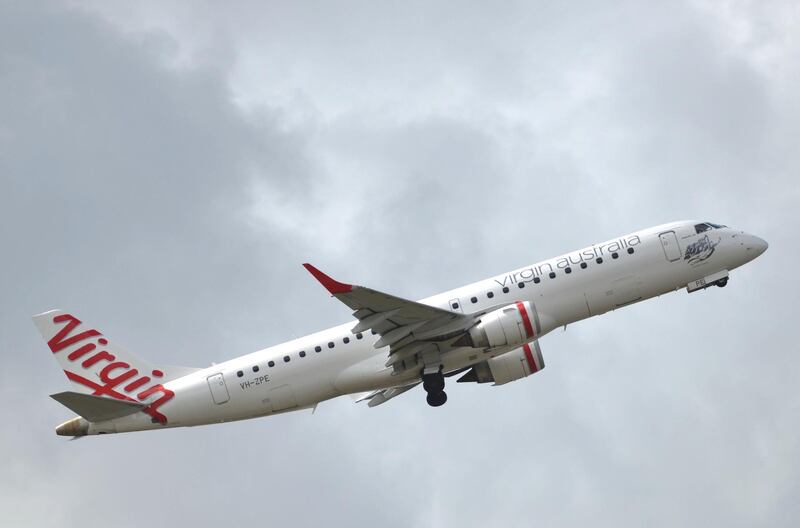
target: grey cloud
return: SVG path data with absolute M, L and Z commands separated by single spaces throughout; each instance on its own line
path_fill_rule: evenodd
M 400 7 L 267 4 L 140 4 L 135 8 L 106 2 L 87 6 L 4 6 L 0 22 L 0 239 L 3 243 L 0 351 L 4 432 L 0 445 L 9 456 L 0 502 L 11 524 L 81 526 L 107 524 L 195 524 L 468 525 L 795 525 L 798 518 L 798 364 L 789 320 L 797 290 L 794 274 L 798 157 L 791 141 L 798 129 L 796 48 L 773 15 L 711 5 L 655 7 L 623 2 L 606 7 L 404 5 Z M 322 404 L 313 416 L 305 412 L 236 424 L 64 442 L 51 429 L 69 414 L 45 396 L 66 385 L 27 317 L 55 305 L 73 309 L 139 354 L 171 363 L 205 365 L 346 320 L 349 315 L 297 266 L 309 259 L 339 277 L 416 298 L 647 225 L 698 215 L 765 235 L 772 247 L 762 258 L 734 274 L 726 290 L 670 295 L 555 332 L 542 341 L 547 367 L 541 374 L 502 388 L 453 386 L 447 406 L 433 412 L 415 391 L 373 410 L 343 398 Z M 729 32 L 723 12 L 745 24 L 757 20 L 753 46 L 772 45 L 786 75 L 770 75 Z

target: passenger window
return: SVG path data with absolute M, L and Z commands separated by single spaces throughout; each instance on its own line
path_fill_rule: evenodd
M 540 277 L 536 276 L 538 277 L 534 277 L 533 282 L 537 284 L 540 283 L 541 280 Z
M 372 335 L 376 335 L 376 333 L 377 333 L 375 329 L 371 329 L 370 331 Z
M 565 269 L 565 273 L 569 274 L 572 271 L 570 267 L 566 267 Z
M 252 367 L 253 372 L 258 372 L 259 370 L 259 365 L 258 367 L 257 365 Z
M 458 309 L 458 305 L 459 306 L 457 302 L 451 304 L 452 309 Z
M 509 292 L 509 288 L 507 287 L 503 287 L 502 289 L 503 293 L 507 293 Z
M 612 258 L 615 259 L 616 259 L 620 256 L 619 255 L 617 252 L 613 252 L 612 254 Z
M 634 252 L 634 248 L 629 247 L 627 250 L 628 255 L 629 254 L 633 254 Z
M 491 299 L 492 298 L 494 297 L 494 293 L 490 291 L 490 292 L 487 293 L 487 297 Z
M 357 333 L 356 336 L 356 338 L 360 340 L 361 338 L 362 340 L 363 334 L 361 333 Z
M 476 303 L 477 303 L 477 297 L 471 297 L 471 299 L 470 299 L 473 304 Z
M 598 264 L 602 264 L 603 260 L 602 257 L 598 257 L 596 260 L 596 261 Z
M 522 289 L 523 288 L 525 287 L 525 283 L 524 282 L 520 282 L 519 284 L 518 282 L 518 288 Z
M 320 351 L 321 353 L 321 347 L 319 346 L 315 346 L 315 352 L 319 353 Z
M 268 362 L 268 366 L 270 367 L 274 367 L 275 366 L 275 362 L 271 360 L 271 361 Z
M 306 352 L 304 351 L 300 351 L 299 354 L 300 357 L 302 358 L 306 356 Z
M 243 375 L 243 370 L 242 372 L 241 370 L 237 372 L 237 377 L 242 377 Z
M 350 342 L 350 338 L 345 336 L 343 340 L 344 344 L 348 344 Z
M 284 362 L 288 363 L 290 361 L 290 357 L 287 355 L 288 356 L 284 356 L 283 361 L 284 359 Z
M 328 346 L 329 349 L 335 348 L 333 347 L 335 346 L 333 342 L 328 342 L 327 346 Z
M 587 267 L 587 263 L 585 262 L 581 262 L 580 265 L 581 269 L 586 269 Z
M 556 277 L 556 273 L 554 272 L 550 272 L 549 275 L 550 278 L 553 279 Z

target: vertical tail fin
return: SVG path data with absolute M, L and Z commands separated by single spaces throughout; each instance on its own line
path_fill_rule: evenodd
M 85 324 L 75 316 L 60 310 L 53 310 L 32 317 L 36 326 L 76 392 L 97 396 L 104 396 L 148 405 L 142 410 L 152 416 L 154 421 L 166 424 L 166 417 L 157 410 L 172 398 L 175 394 L 162 385 L 166 382 L 196 370 L 184 367 L 156 366 L 114 344 L 98 330 Z

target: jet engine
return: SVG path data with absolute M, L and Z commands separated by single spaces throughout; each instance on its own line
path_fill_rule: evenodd
M 540 331 L 538 318 L 534 306 L 528 301 L 519 301 L 481 316 L 479 323 L 473 327 L 458 341 L 453 344 L 478 348 L 494 348 L 498 347 L 520 345 L 534 338 L 538 338 Z
M 509 352 L 474 365 L 467 373 L 457 380 L 457 382 L 470 382 L 485 383 L 492 382 L 496 385 L 500 385 L 526 377 L 543 369 L 545 365 L 538 341 L 526 344 Z

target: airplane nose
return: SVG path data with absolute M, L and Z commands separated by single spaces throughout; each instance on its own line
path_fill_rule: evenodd
M 759 237 L 751 235 L 746 246 L 747 250 L 753 252 L 755 257 L 759 256 L 765 252 L 768 247 L 768 243 L 763 239 Z

